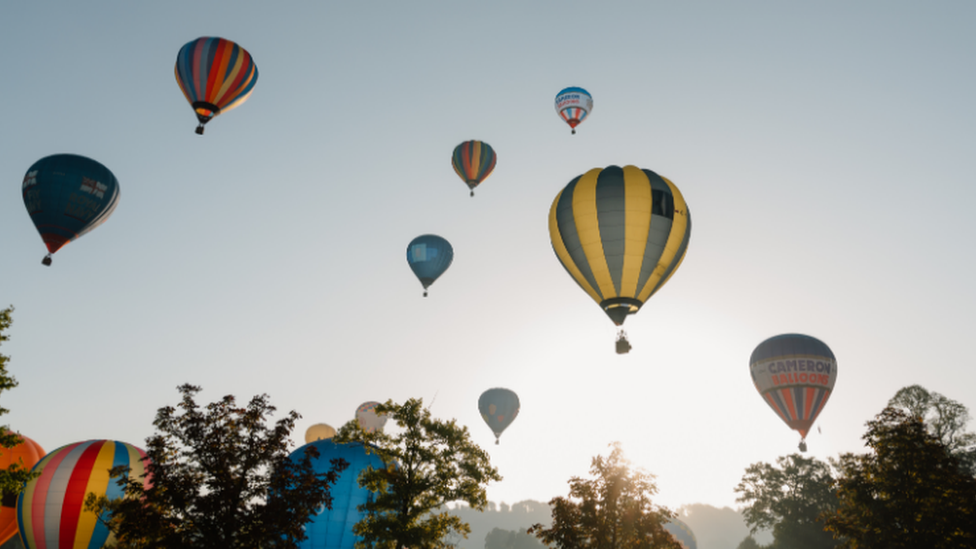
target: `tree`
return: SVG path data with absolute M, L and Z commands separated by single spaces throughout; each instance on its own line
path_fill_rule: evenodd
M 753 535 L 760 530 L 772 530 L 774 540 L 770 548 L 818 549 L 835 547 L 837 543 L 817 520 L 821 513 L 834 509 L 837 505 L 837 499 L 833 491 L 829 465 L 814 458 L 806 458 L 798 453 L 777 458 L 777 466 L 762 462 L 750 465 L 735 491 L 740 494 L 736 501 L 747 504 L 742 514 Z
M 486 537 L 485 542 L 484 549 L 544 549 L 544 547 L 537 538 L 527 533 L 527 529 L 523 528 L 518 531 L 511 531 L 495 527 Z
M 9 468 L 0 470 L 0 493 L 5 504 L 21 492 L 26 483 L 37 476 L 28 469 L 24 468 L 22 464 L 14 463 Z M 14 377 L 7 372 L 7 364 L 10 358 L 0 353 L 0 393 L 17 387 L 18 383 Z M 6 425 L 0 428 L 0 449 L 11 449 L 24 441 Z M 0 310 L 0 343 L 10 340 L 6 332 L 12 324 L 12 318 L 13 306 Z M 0 406 L 0 416 L 7 414 L 9 410 Z
M 758 542 L 750 535 L 745 538 L 740 543 L 737 547 L 737 549 L 762 549 Z
M 117 548 L 189 549 L 277 547 L 294 548 L 305 538 L 304 526 L 321 505 L 331 508 L 330 486 L 348 464 L 341 460 L 333 460 L 330 472 L 317 474 L 310 463 L 319 453 L 309 446 L 300 458 L 289 459 L 289 435 L 300 415 L 293 410 L 270 427 L 266 423 L 275 410 L 266 394 L 253 397 L 246 407 L 239 407 L 234 396 L 227 396 L 201 409 L 193 399 L 201 388 L 187 384 L 178 388 L 183 397 L 178 410 L 170 406 L 159 408 L 154 423 L 157 433 L 147 439 L 147 472 L 152 486 L 144 489 L 142 479 L 128 479 L 127 468 L 121 467 L 111 470 L 125 490 L 125 497 L 111 500 L 88 495 L 85 507 L 98 513 L 108 512 L 106 523 L 117 539 Z
M 834 464 L 839 473 L 837 482 L 840 506 L 825 518 L 826 528 L 847 539 L 846 547 L 855 549 L 881 547 L 888 549 L 904 549 L 924 547 L 928 549 L 960 549 L 976 547 L 976 479 L 960 468 L 958 458 L 949 454 L 943 441 L 928 430 L 920 418 L 890 406 L 868 423 L 868 431 L 863 437 L 871 452 L 864 454 L 843 454 Z
M 631 470 L 630 464 L 624 457 L 619 443 L 612 443 L 609 457 L 598 456 L 592 459 L 590 474 L 595 477 L 592 481 L 573 476 L 569 481 L 570 489 L 568 497 L 556 497 L 549 502 L 552 509 L 552 526 L 548 528 L 539 523 L 534 525 L 527 530 L 548 546 L 554 546 L 560 549 L 680 549 L 680 544 L 662 526 L 675 515 L 666 508 L 652 504 L 651 497 L 658 492 L 653 476 L 642 469 Z
M 946 447 L 948 451 L 959 459 L 961 466 L 972 474 L 976 474 L 976 434 L 964 431 L 970 419 L 969 410 L 962 404 L 936 392 L 931 392 L 918 385 L 901 388 L 889 402 L 887 406 L 896 408 L 921 419 L 932 434 L 938 438 Z
M 467 427 L 459 426 L 455 420 L 446 421 L 433 418 L 421 399 L 409 399 L 402 405 L 389 401 L 376 407 L 376 413 L 388 415 L 403 431 L 393 437 L 380 430 L 365 432 L 354 420 L 343 426 L 334 439 L 337 443 L 360 442 L 379 456 L 385 467 L 381 469 L 368 467 L 360 473 L 359 485 L 373 491 L 373 498 L 360 508 L 367 516 L 354 526 L 354 533 L 362 538 L 356 547 L 382 549 L 437 549 L 449 546 L 447 536 L 459 534 L 467 538 L 471 527 L 446 509 L 446 503 L 461 501 L 481 511 L 487 506 L 486 486 L 488 482 L 501 480 L 499 473 L 490 463 L 489 455 L 471 440 Z

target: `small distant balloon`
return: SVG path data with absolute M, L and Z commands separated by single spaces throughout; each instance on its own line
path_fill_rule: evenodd
M 672 518 L 668 522 L 664 524 L 664 528 L 674 537 L 684 549 L 697 549 L 697 540 L 691 528 L 684 522 L 676 518 Z
M 450 266 L 453 260 L 453 248 L 447 240 L 437 235 L 427 234 L 416 237 L 407 246 L 407 259 L 409 266 L 421 283 L 424 289 L 424 296 L 427 297 L 427 290 Z
M 324 423 L 319 423 L 313 425 L 307 429 L 305 436 L 306 443 L 310 443 L 319 440 L 326 440 L 336 436 L 336 430 L 331 426 Z
M 375 408 L 381 403 L 373 401 L 369 401 L 362 404 L 357 408 L 356 415 L 356 419 L 361 429 L 370 433 L 379 430 L 381 431 L 386 423 L 388 418 L 387 414 L 377 414 Z
M 123 489 L 109 475 L 109 469 L 115 466 L 129 466 L 129 479 L 141 480 L 147 488 L 150 484 L 145 475 L 145 451 L 126 443 L 109 440 L 90 440 L 64 446 L 46 455 L 33 469 L 39 476 L 27 483 L 17 502 L 17 518 L 21 539 L 27 549 L 58 549 L 62 548 L 97 549 L 114 542 L 115 538 L 94 512 L 84 510 L 84 499 L 89 492 L 112 499 L 123 497 Z
M 454 150 L 452 157 L 452 165 L 458 176 L 466 183 L 470 190 L 470 195 L 474 197 L 474 189 L 490 175 L 494 168 L 497 160 L 495 152 L 490 145 L 481 141 L 471 140 L 459 144 Z
M 0 470 L 6 470 L 16 463 L 20 469 L 29 471 L 46 455 L 42 447 L 30 438 L 20 435 L 24 441 L 11 448 L 2 449 L 0 456 Z M 15 494 L 4 492 L 2 499 L 2 507 L 0 507 L 0 545 L 4 544 L 18 533 L 16 506 L 17 498 Z
M 494 388 L 486 391 L 479 398 L 478 407 L 483 419 L 496 436 L 496 444 L 499 444 L 499 438 L 504 430 L 515 420 L 520 410 L 520 402 L 516 393 L 508 389 L 502 388 Z
M 56 154 L 39 159 L 28 170 L 23 180 L 22 191 L 25 207 L 49 252 L 41 262 L 46 265 L 51 265 L 52 255 L 66 244 L 89 232 L 107 220 L 117 206 L 120 194 L 118 181 L 112 172 L 102 164 L 87 157 L 71 154 Z
M 578 87 L 569 87 L 563 89 L 556 95 L 555 102 L 555 107 L 557 114 L 572 128 L 571 133 L 575 134 L 577 125 L 583 122 L 593 108 L 593 100 L 591 95 L 585 89 Z
M 750 358 L 750 373 L 756 389 L 763 399 L 786 424 L 801 435 L 800 448 L 802 452 L 806 450 L 805 438 L 832 393 L 837 377 L 837 361 L 831 349 L 816 337 L 800 334 L 782 334 L 765 340 L 756 347 Z
M 252 92 L 258 78 L 258 73 L 255 63 L 248 52 L 232 41 L 217 37 L 202 37 L 185 44 L 179 51 L 174 71 L 176 79 L 184 95 L 196 114 L 199 124 L 195 133 L 203 135 L 205 124 L 218 115 L 225 113 L 244 103 Z

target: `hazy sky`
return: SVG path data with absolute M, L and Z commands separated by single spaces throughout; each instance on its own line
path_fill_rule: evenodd
M 188 382 L 203 386 L 202 401 L 267 392 L 281 411 L 294 409 L 304 415 L 292 438 L 299 444 L 312 423 L 344 424 L 362 401 L 422 397 L 437 417 L 456 418 L 489 453 L 505 479 L 488 489 L 492 501 L 550 500 L 616 440 L 633 462 L 658 476 L 661 504 L 734 505 L 734 489 L 748 464 L 795 452 L 798 438 L 757 395 L 749 374 L 749 353 L 765 338 L 790 331 L 814 335 L 832 347 L 839 364 L 836 388 L 809 439 L 809 454 L 821 458 L 861 449 L 864 426 L 903 385 L 920 384 L 976 409 L 976 375 L 969 347 L 974 321 L 974 191 L 976 3 L 883 1 L 856 2 L 194 2 L 4 3 L 0 11 L 0 47 L 3 72 L 0 166 L 0 306 L 16 306 L 10 341 L 1 348 L 21 386 L 3 395 L 7 423 L 48 449 L 95 437 L 144 444 L 157 408 L 178 402 L 176 386 Z M 559 265 L 549 242 L 547 214 L 555 194 L 577 174 L 614 164 L 653 169 L 680 187 L 693 218 L 692 240 L 678 273 L 625 326 L 634 348 L 628 356 L 613 353 L 614 325 Z M 57 252 L 51 268 L 40 265 L 45 250 L 19 195 L 24 174 L 36 160 L 56 152 L 86 155 L 110 167 L 121 184 L 120 204 L 107 223 Z M 172 76 L 178 50 L 199 35 L 235 40 L 252 54 L 261 74 L 250 100 L 195 135 L 196 119 Z M 404 259 L 407 242 L 424 232 L 442 235 L 454 245 L 455 261 L 426 298 Z M 472 198 L 449 164 L 453 147 L 468 138 L 489 142 L 499 155 L 497 167 Z M 521 396 L 521 414 L 497 444 L 476 410 L 479 394 L 490 387 L 509 387 Z M 574 137 L 552 109 L 555 93 L 569 85 L 589 89 L 596 105 Z

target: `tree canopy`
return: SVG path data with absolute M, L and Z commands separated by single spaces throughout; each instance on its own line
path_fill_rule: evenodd
M 24 484 L 36 476 L 31 471 L 20 464 L 15 463 L 6 469 L 0 469 L 0 493 L 5 501 L 18 494 L 23 490 Z M 14 377 L 6 370 L 10 358 L 0 353 L 0 394 L 17 387 L 18 383 Z M 24 441 L 19 435 L 11 431 L 8 425 L 0 426 L 0 450 L 13 448 Z M 13 306 L 0 310 L 0 344 L 10 339 L 6 332 L 12 324 L 12 318 Z M 9 410 L 0 406 L 0 416 L 7 414 Z
M 556 497 L 550 501 L 552 512 L 552 526 L 547 528 L 541 524 L 536 524 L 527 530 L 546 544 L 561 549 L 681 549 L 680 543 L 662 526 L 675 515 L 666 508 L 652 503 L 651 497 L 658 492 L 653 476 L 641 469 L 631 469 L 630 463 L 625 459 L 619 443 L 612 443 L 609 457 L 598 456 L 592 459 L 590 472 L 594 479 L 573 477 L 568 481 L 570 488 L 568 497 Z
M 354 533 L 362 538 L 356 546 L 377 549 L 442 549 L 452 544 L 445 537 L 460 534 L 467 538 L 471 527 L 444 507 L 447 503 L 463 501 L 473 508 L 483 510 L 487 504 L 486 486 L 488 482 L 501 480 L 499 473 L 490 463 L 489 455 L 472 441 L 467 427 L 458 425 L 455 419 L 441 420 L 433 417 L 421 399 L 410 399 L 401 405 L 390 401 L 375 407 L 376 414 L 387 414 L 399 428 L 400 433 L 394 436 L 379 430 L 367 433 L 354 421 L 345 424 L 334 438 L 337 443 L 361 442 L 378 455 L 385 465 L 383 469 L 366 468 L 360 473 L 359 484 L 373 492 L 373 498 L 362 507 L 367 516 L 354 526 Z
M 948 451 L 959 459 L 961 466 L 972 474 L 976 474 L 976 434 L 965 431 L 970 418 L 969 410 L 964 405 L 941 394 L 924 388 L 918 385 L 912 385 L 899 390 L 893 398 L 888 402 L 888 406 L 901 410 L 922 420 L 931 433 L 943 443 Z
M 289 435 L 300 415 L 293 410 L 271 426 L 266 424 L 276 409 L 265 394 L 256 396 L 242 408 L 230 394 L 202 409 L 193 399 L 201 388 L 187 384 L 178 388 L 183 397 L 177 408 L 169 406 L 159 409 L 154 422 L 156 433 L 147 440 L 147 472 L 152 484 L 146 489 L 140 479 L 127 480 L 125 468 L 112 469 L 113 476 L 125 475 L 119 482 L 125 489 L 125 497 L 111 500 L 90 493 L 85 505 L 96 512 L 108 511 L 106 523 L 117 539 L 116 548 L 191 549 L 226 549 L 263 547 L 294 548 L 304 538 L 304 526 L 321 505 L 331 507 L 330 487 L 347 464 L 335 459 L 328 473 L 316 474 L 310 461 L 319 454 L 309 446 L 301 460 L 289 460 Z
M 807 458 L 798 453 L 777 458 L 776 466 L 763 462 L 750 465 L 735 491 L 739 494 L 736 501 L 746 504 L 743 512 L 746 523 L 753 534 L 761 530 L 772 530 L 774 539 L 769 548 L 824 549 L 835 547 L 837 543 L 818 520 L 821 513 L 834 509 L 837 505 L 837 499 L 832 488 L 833 481 L 829 465 L 814 458 Z
M 826 528 L 847 539 L 845 547 L 855 549 L 881 547 L 888 549 L 926 548 L 931 549 L 959 549 L 976 547 L 976 478 L 961 469 L 958 458 L 949 453 L 944 442 L 926 428 L 920 417 L 889 406 L 873 420 L 867 422 L 868 430 L 863 437 L 871 451 L 865 454 L 842 454 L 835 464 L 839 474 L 837 481 L 839 507 L 825 517 Z

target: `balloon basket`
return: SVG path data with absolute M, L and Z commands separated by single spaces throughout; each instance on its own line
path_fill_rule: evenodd
M 626 333 L 622 330 L 619 331 L 616 343 L 616 354 L 628 354 L 632 347 L 627 339 Z
M 804 454 L 807 450 L 807 445 L 805 441 L 806 440 L 801 440 L 798 446 L 800 452 L 804 452 Z
M 195 133 L 199 135 L 203 135 L 204 133 L 204 128 L 203 124 L 199 124 L 195 130 Z
M 52 263 L 52 258 L 51 254 L 47 254 L 42 260 L 42 264 L 46 266 L 50 266 Z

